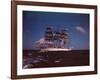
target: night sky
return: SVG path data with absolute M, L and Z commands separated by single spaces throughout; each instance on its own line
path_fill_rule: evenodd
M 35 47 L 34 45 L 36 41 L 40 40 L 39 39 L 44 37 L 45 29 L 50 26 L 52 26 L 54 30 L 58 30 L 63 28 L 67 28 L 68 30 L 68 31 L 70 38 L 70 43 L 71 41 L 70 46 L 71 48 L 77 50 L 89 49 L 89 14 L 85 14 L 73 13 L 68 13 L 52 12 L 40 12 L 36 11 L 38 12 L 34 11 L 23 11 L 23 49 L 34 49 Z

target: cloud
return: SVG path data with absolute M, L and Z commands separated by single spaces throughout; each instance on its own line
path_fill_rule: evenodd
M 77 31 L 82 33 L 85 34 L 86 34 L 86 30 L 82 27 L 81 26 L 77 26 L 76 29 Z

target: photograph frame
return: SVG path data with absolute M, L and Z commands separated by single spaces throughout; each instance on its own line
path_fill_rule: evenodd
M 84 75 L 97 74 L 97 6 L 95 5 L 87 5 L 75 4 L 71 4 L 57 3 L 41 2 L 25 1 L 11 1 L 11 78 L 14 79 L 22 79 L 31 78 L 35 78 L 50 77 L 65 76 L 69 76 L 80 75 Z M 46 6 L 50 7 L 54 7 L 69 8 L 73 8 L 88 9 L 93 9 L 94 11 L 94 71 L 90 71 L 74 72 L 70 72 L 58 73 L 54 73 L 40 74 L 36 74 L 26 75 L 28 74 L 24 75 L 17 75 L 17 64 L 18 66 L 17 61 L 17 56 L 18 58 L 17 53 L 17 43 L 18 45 L 17 40 L 17 24 L 18 26 L 17 21 L 17 5 L 25 5 L 30 6 L 28 5 L 35 6 L 44 6 L 44 7 Z

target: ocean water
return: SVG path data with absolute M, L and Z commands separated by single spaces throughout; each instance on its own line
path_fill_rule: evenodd
M 89 50 L 78 50 L 64 51 L 57 51 L 45 52 L 41 52 L 38 50 L 23 50 L 23 68 L 27 69 L 28 68 L 37 68 L 52 67 L 57 67 L 72 66 L 82 66 L 89 65 Z

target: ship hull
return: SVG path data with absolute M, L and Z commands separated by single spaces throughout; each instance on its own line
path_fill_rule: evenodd
M 73 49 L 67 48 L 48 48 L 44 49 L 39 50 L 42 52 L 55 51 L 71 51 Z

